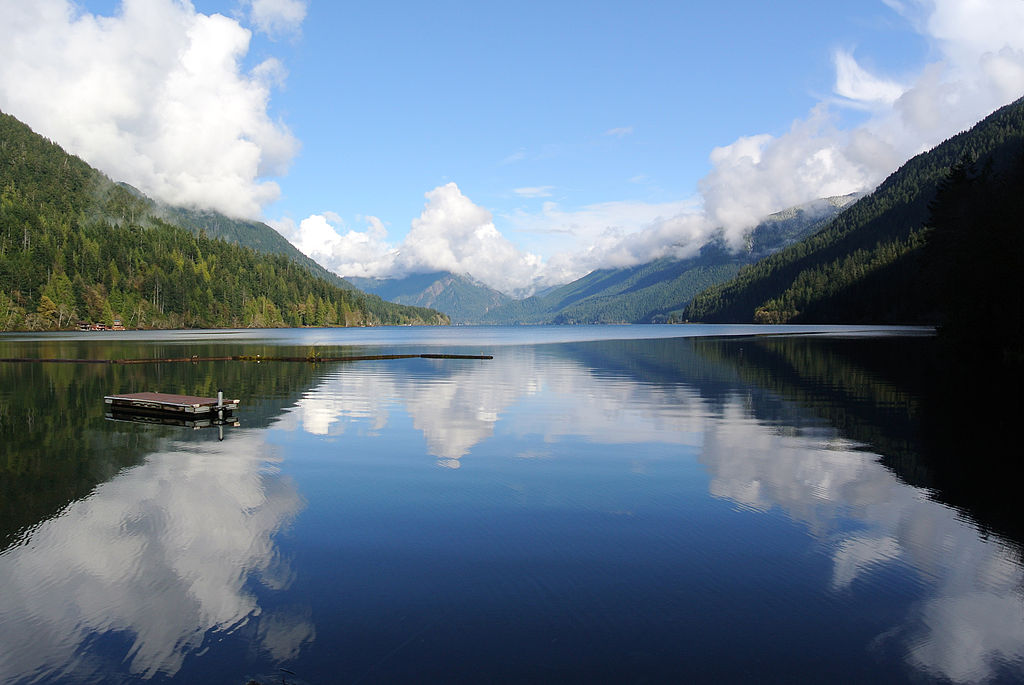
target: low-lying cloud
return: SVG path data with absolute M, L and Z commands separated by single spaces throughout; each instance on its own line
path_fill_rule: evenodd
M 989 0 L 977 4 L 956 0 L 887 0 L 886 4 L 926 39 L 937 58 L 912 75 L 898 78 L 869 71 L 850 50 L 836 50 L 832 55 L 835 77 L 832 95 L 822 99 L 782 135 L 747 135 L 709 152 L 712 169 L 699 183 L 697 197 L 663 205 L 613 201 L 569 211 L 549 201 L 539 211 L 502 216 L 502 227 L 520 241 L 542 241 L 546 249 L 518 250 L 501 236 L 487 211 L 477 206 L 465 212 L 425 211 L 402 244 L 393 244 L 354 232 L 319 244 L 330 253 L 329 263 L 351 265 L 349 275 L 395 276 L 444 268 L 467 273 L 488 285 L 510 292 L 575 279 L 596 268 L 635 265 L 666 255 L 689 256 L 719 228 L 733 245 L 742 245 L 744 233 L 771 213 L 820 198 L 870 190 L 906 160 L 969 127 L 995 109 L 1024 95 L 1024 4 L 1018 0 Z M 843 129 L 838 114 L 847 108 L 863 112 L 862 124 Z M 515 189 L 522 197 L 542 197 L 547 185 Z M 605 135 L 622 137 L 632 132 L 631 126 L 607 130 Z M 427 197 L 457 192 L 453 184 L 429 192 Z M 309 244 L 313 238 L 300 230 L 297 245 Z M 467 208 L 473 202 L 457 193 Z
M 234 18 L 197 13 L 190 2 L 167 0 L 124 0 L 116 16 L 106 17 L 87 13 L 68 0 L 1 1 L 0 16 L 0 107 L 116 179 L 128 181 L 150 195 L 173 204 L 216 209 L 233 216 L 254 217 L 279 196 L 279 186 L 266 178 L 284 174 L 299 145 L 285 125 L 269 117 L 268 106 L 272 89 L 284 79 L 284 67 L 272 57 L 247 70 L 243 65 L 253 33 Z M 247 13 L 257 30 L 277 33 L 294 32 L 304 16 L 305 4 L 296 0 L 251 0 Z
M 347 230 L 336 221 L 332 224 L 325 215 L 313 215 L 296 226 L 288 221 L 274 222 L 275 227 L 301 250 L 337 273 L 347 276 L 378 276 L 401 277 L 412 273 L 442 271 L 471 274 L 499 290 L 512 291 L 534 282 L 542 265 L 538 256 L 519 250 L 496 229 L 489 211 L 477 205 L 464 195 L 455 183 L 449 183 L 425 193 L 426 202 L 420 216 L 412 221 L 411 228 L 399 246 L 387 242 L 387 228 L 375 217 L 367 217 L 368 228 L 364 230 Z

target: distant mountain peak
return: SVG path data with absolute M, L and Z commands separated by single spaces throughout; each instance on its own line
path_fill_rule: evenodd
M 478 322 L 488 312 L 498 306 L 512 300 L 509 296 L 489 287 L 467 274 L 458 274 L 446 271 L 431 272 L 410 274 L 399 278 L 375 278 L 353 277 L 347 279 L 356 287 L 396 303 L 432 308 L 448 314 L 454 323 Z

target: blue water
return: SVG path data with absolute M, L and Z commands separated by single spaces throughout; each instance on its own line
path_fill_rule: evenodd
M 318 365 L 226 362 L 136 367 L 1 364 L 0 416 L 22 433 L 17 452 L 7 447 L 4 492 L 19 491 L 21 520 L 8 526 L 0 560 L 0 682 L 430 682 L 1013 682 L 1024 678 L 1024 570 L 1016 533 L 967 494 L 922 485 L 945 482 L 947 465 L 930 462 L 933 441 L 919 439 L 928 403 L 901 369 L 931 341 L 916 330 L 829 328 L 825 336 L 788 326 L 786 338 L 754 338 L 763 327 L 582 327 L 232 331 L 0 337 L 0 356 L 187 356 L 221 348 L 392 352 L 422 349 L 494 354 L 493 360 L 402 360 Z M 198 430 L 129 424 L 102 419 L 102 393 L 146 389 L 196 392 L 225 382 L 240 393 L 239 427 Z M 48 406 L 64 397 L 68 420 L 48 419 Z M 109 464 L 118 449 L 134 456 Z M 28 398 L 17 386 L 44 388 Z

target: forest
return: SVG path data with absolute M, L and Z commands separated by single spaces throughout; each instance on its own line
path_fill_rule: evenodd
M 961 303 L 966 297 L 980 311 L 987 311 L 989 320 L 1019 316 L 1009 305 L 997 314 L 984 302 L 1001 291 L 1020 291 L 1021 279 L 1010 270 L 999 271 L 1008 279 L 1000 283 L 976 284 L 975 277 L 990 269 L 992 263 L 1020 258 L 1020 253 L 1007 252 L 990 239 L 992 212 L 964 211 L 957 218 L 964 243 L 943 259 L 961 261 L 963 268 L 954 281 L 942 281 L 924 260 L 929 251 L 932 266 L 943 261 L 935 252 L 953 249 L 944 241 L 927 250 L 925 245 L 940 235 L 935 223 L 949 222 L 949 212 L 940 207 L 935 215 L 937 197 L 959 164 L 976 164 L 988 171 L 973 182 L 986 187 L 986 201 L 1007 209 L 992 210 L 1002 214 L 1013 213 L 1015 165 L 1024 153 L 1024 99 L 1001 108 L 972 128 L 909 160 L 874 191 L 846 209 L 814 235 L 756 263 L 742 268 L 733 280 L 707 289 L 697 296 L 682 314 L 685 320 L 707 322 L 808 323 L 877 323 L 940 324 L 945 328 L 956 328 L 967 314 Z
M 448 324 L 448 317 L 433 310 L 384 302 L 381 298 L 317 278 L 308 268 L 281 254 L 268 254 L 188 230 L 155 215 L 153 201 L 110 179 L 5 113 L 0 113 L 0 330 L 55 330 L 73 328 L 81 322 L 112 324 L 118 318 L 127 328 L 188 328 L 375 325 L 386 324 Z

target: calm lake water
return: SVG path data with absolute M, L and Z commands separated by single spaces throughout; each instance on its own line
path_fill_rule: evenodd
M 1016 408 L 950 388 L 933 359 L 935 340 L 921 331 L 856 328 L 622 326 L 618 327 L 406 328 L 0 335 L 0 357 L 146 358 L 244 354 L 321 356 L 415 352 L 493 354 L 493 360 L 410 360 L 342 363 L 209 362 L 128 366 L 0 362 L 0 682 L 362 683 L 393 682 L 1020 682 L 1024 677 L 1024 562 L 1014 460 L 1019 460 Z M 241 400 L 237 427 L 197 430 L 105 419 L 103 395 L 143 390 L 214 396 L 218 388 Z

